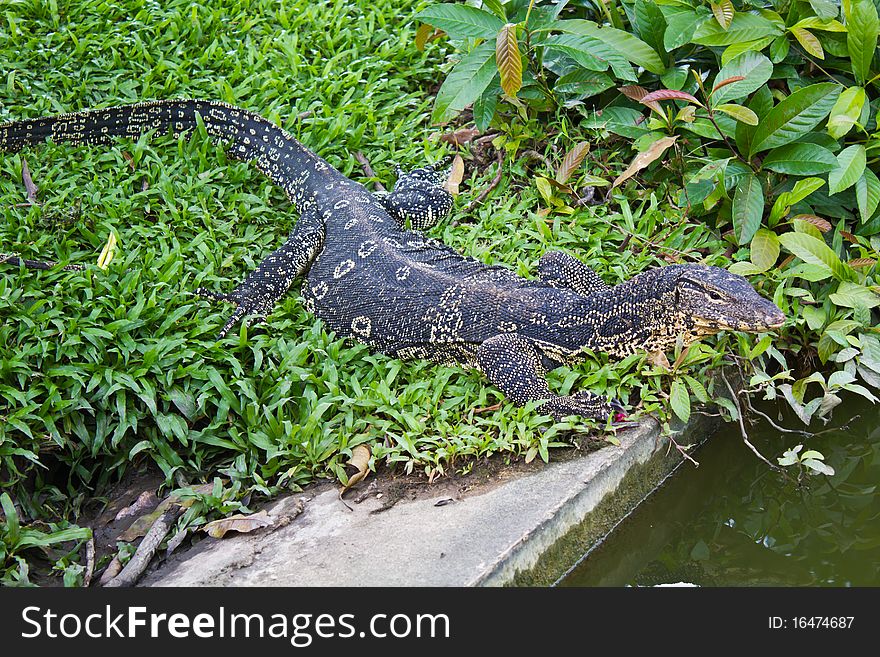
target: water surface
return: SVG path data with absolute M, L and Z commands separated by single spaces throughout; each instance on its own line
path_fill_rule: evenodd
M 612 586 L 687 583 L 705 586 L 779 585 L 880 586 L 880 500 L 876 493 L 880 477 L 880 407 L 851 398 L 835 410 L 828 427 L 837 427 L 849 421 L 849 427 L 808 438 L 781 433 L 762 421 L 750 430 L 751 441 L 773 461 L 787 448 L 803 442 L 806 449 L 819 449 L 836 472 L 834 476 L 809 476 L 799 485 L 772 471 L 744 446 L 737 424 L 727 424 L 694 454 L 700 468 L 685 463 L 558 584 L 565 586 Z M 794 428 L 798 421 L 787 414 L 780 425 Z M 764 408 L 775 420 L 776 408 Z

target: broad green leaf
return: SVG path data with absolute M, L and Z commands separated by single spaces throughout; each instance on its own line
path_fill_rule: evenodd
M 824 19 L 817 16 L 810 16 L 797 22 L 792 28 L 802 28 L 811 29 L 834 32 L 846 32 L 847 30 L 845 26 L 837 20 L 833 19 Z
M 614 86 L 616 82 L 606 73 L 580 68 L 559 78 L 554 88 L 556 93 L 569 97 L 569 100 L 578 100 L 596 95 Z
M 781 63 L 787 56 L 790 49 L 790 45 L 787 37 L 785 35 L 774 38 L 770 48 L 770 58 L 773 63 Z
M 813 331 L 818 331 L 823 327 L 827 318 L 824 310 L 813 306 L 805 305 L 801 307 L 801 313 L 806 321 L 809 328 Z
M 682 422 L 687 423 L 690 417 L 691 409 L 690 396 L 686 386 L 678 380 L 672 382 L 670 393 L 670 404 L 674 413 Z
M 781 31 L 773 22 L 759 15 L 747 13 L 737 13 L 726 30 L 716 21 L 708 21 L 701 24 L 696 30 L 691 40 L 692 43 L 708 46 L 725 46 L 740 42 L 751 41 L 764 37 L 780 35 Z
M 767 83 L 773 71 L 773 65 L 765 56 L 758 52 L 747 51 L 738 55 L 721 68 L 715 78 L 715 84 L 734 77 L 743 76 L 743 79 L 724 86 L 720 88 L 711 95 L 713 104 L 725 103 L 746 97 Z
M 742 245 L 750 242 L 761 224 L 764 206 L 764 197 L 760 179 L 750 172 L 736 188 L 732 206 L 732 218 L 734 230 L 738 244 Z
M 821 461 L 811 458 L 804 458 L 801 462 L 807 467 L 816 472 L 829 476 L 833 476 L 835 472 L 834 468 Z
M 778 236 L 780 243 L 788 250 L 806 263 L 824 268 L 839 280 L 845 280 L 851 277 L 850 269 L 825 242 L 809 235 L 792 232 Z
M 740 105 L 727 103 L 727 104 L 718 105 L 715 109 L 725 113 L 739 121 L 748 125 L 757 126 L 759 122 L 758 116 L 750 109 Z
M 770 111 L 757 128 L 752 139 L 751 148 L 751 155 L 766 150 L 791 143 L 812 130 L 827 116 L 840 94 L 840 86 L 833 83 L 818 83 L 797 90 Z
M 805 199 L 811 194 L 821 188 L 826 183 L 823 179 L 815 177 L 809 177 L 797 181 L 791 190 L 780 194 L 777 198 L 772 209 L 769 219 L 769 225 L 774 226 L 780 219 L 788 214 L 791 206 Z
M 600 27 L 591 21 L 581 20 L 565 20 L 556 23 L 556 27 L 562 31 L 591 37 L 604 43 L 632 63 L 642 67 L 647 71 L 657 74 L 663 73 L 666 68 L 657 52 L 649 45 L 640 39 L 627 32 L 611 27 Z
M 880 305 L 880 296 L 865 286 L 847 281 L 842 281 L 839 286 L 836 292 L 829 295 L 830 300 L 837 306 L 852 308 L 861 307 L 872 308 Z
M 725 49 L 722 54 L 721 59 L 722 66 L 725 66 L 742 53 L 747 52 L 759 52 L 763 50 L 776 39 L 772 36 L 767 36 L 756 40 L 733 43 Z
M 880 33 L 880 22 L 878 18 L 877 10 L 872 0 L 850 0 L 850 11 L 847 17 L 847 46 L 851 59 L 852 71 L 858 82 L 863 84 L 870 79 L 871 64 L 877 47 L 878 33 Z
M 431 25 L 444 31 L 452 38 L 479 37 L 490 39 L 494 39 L 505 23 L 494 14 L 467 5 L 446 3 L 430 6 L 414 17 L 420 21 Z
M 800 27 L 794 27 L 789 29 L 807 53 L 819 59 L 825 59 L 824 51 L 818 38 L 807 29 Z
M 682 46 L 690 41 L 698 28 L 711 20 L 708 15 L 702 15 L 689 9 L 680 11 L 671 15 L 666 15 L 667 25 L 663 42 L 666 50 L 671 51 Z M 716 22 L 716 27 L 720 28 Z
M 434 122 L 446 122 L 479 98 L 497 74 L 494 41 L 486 41 L 475 48 L 450 71 L 438 92 L 432 116 Z
M 545 42 L 546 47 L 566 54 L 582 66 L 588 69 L 596 71 L 604 71 L 611 67 L 618 78 L 630 81 L 637 81 L 635 74 L 626 58 L 615 49 L 595 38 L 587 35 L 566 33 L 548 38 Z
M 742 261 L 734 263 L 727 268 L 729 272 L 743 276 L 748 276 L 760 274 L 764 271 L 749 261 Z
M 496 110 L 498 99 L 501 93 L 500 82 L 500 77 L 496 70 L 491 82 L 477 99 L 473 102 L 473 114 L 476 128 L 481 131 L 487 130 L 490 125 Z
M 750 255 L 752 263 L 762 272 L 771 268 L 776 262 L 778 258 L 780 250 L 780 244 L 777 235 L 772 231 L 765 229 L 759 229 L 753 238 L 750 247 Z
M 762 167 L 779 173 L 794 175 L 815 175 L 829 172 L 837 167 L 837 159 L 831 151 L 821 146 L 810 143 L 793 143 L 773 149 L 767 154 L 762 163 Z
M 872 217 L 880 202 L 880 181 L 870 168 L 866 167 L 863 174 L 856 183 L 856 197 L 862 224 Z
M 666 52 L 664 45 L 664 36 L 667 26 L 667 21 L 658 6 L 651 0 L 636 0 L 633 6 L 634 23 L 638 32 L 638 36 L 658 53 L 662 54 Z
M 511 97 L 515 96 L 522 86 L 522 61 L 517 40 L 517 28 L 515 24 L 508 23 L 504 25 L 498 33 L 496 40 L 496 62 L 500 78 L 500 82 L 503 92 Z
M 837 18 L 839 15 L 840 9 L 838 0 L 809 0 L 809 2 L 816 14 L 820 19 L 826 19 Z
M 830 113 L 827 125 L 828 134 L 836 140 L 846 135 L 859 119 L 862 113 L 864 105 L 867 101 L 867 96 L 863 87 L 849 87 L 841 93 Z
M 866 151 L 864 145 L 856 144 L 846 148 L 837 155 L 838 166 L 828 174 L 829 188 L 829 194 L 835 194 L 848 188 L 855 184 L 865 171 L 866 163 Z

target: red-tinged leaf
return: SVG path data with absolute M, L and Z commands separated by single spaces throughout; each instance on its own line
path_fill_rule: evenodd
M 850 232 L 841 230 L 840 233 L 841 236 L 848 241 L 853 244 L 858 244 L 859 242 L 857 238 Z
M 647 150 L 637 155 L 625 171 L 618 176 L 615 180 L 612 187 L 616 187 L 639 171 L 643 169 L 656 160 L 676 141 L 677 136 L 672 136 L 659 139 L 650 145 Z
M 731 1 L 732 0 L 721 0 L 717 3 L 711 3 L 711 7 L 713 14 L 718 22 L 725 31 L 729 28 L 735 14 L 735 9 Z
M 522 86 L 522 60 L 518 46 L 516 33 L 517 25 L 509 23 L 504 25 L 498 33 L 496 41 L 496 62 L 500 77 L 501 86 L 505 94 L 513 98 Z
M 638 85 L 626 85 L 618 88 L 619 91 L 625 96 L 637 102 L 641 102 L 644 97 L 649 93 L 645 88 Z M 653 110 L 662 115 L 663 113 L 662 107 L 656 102 L 644 103 Z
M 735 75 L 737 76 L 732 76 L 715 84 L 711 92 L 710 91 L 710 95 L 715 92 L 719 89 L 730 84 L 746 79 L 745 76 L 739 75 Z
M 878 262 L 874 259 L 870 258 L 858 258 L 848 262 L 849 266 L 856 268 L 867 267 L 875 265 Z
M 662 89 L 649 93 L 640 99 L 640 102 L 646 105 L 652 102 L 664 100 L 681 100 L 692 103 L 702 107 L 702 103 L 692 95 L 685 92 L 666 89 Z
M 815 215 L 809 214 L 800 214 L 793 217 L 792 220 L 799 220 L 804 221 L 814 226 L 824 233 L 828 232 L 832 229 L 832 225 L 827 220 Z
M 555 178 L 558 183 L 564 184 L 569 180 L 571 176 L 581 165 L 590 148 L 589 142 L 580 142 L 566 154 L 562 162 L 557 170 Z

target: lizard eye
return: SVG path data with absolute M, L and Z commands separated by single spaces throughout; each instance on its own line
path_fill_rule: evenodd
M 708 293 L 709 298 L 714 301 L 721 301 L 725 298 L 722 295 L 712 290 L 709 290 Z

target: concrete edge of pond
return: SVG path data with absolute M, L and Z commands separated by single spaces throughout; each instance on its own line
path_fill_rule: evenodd
M 608 446 L 523 473 L 519 472 L 476 486 L 456 498 L 445 494 L 432 495 L 430 485 L 415 499 L 402 499 L 386 510 L 376 495 L 348 508 L 338 498 L 338 488 L 326 484 L 277 500 L 266 508 L 274 526 L 248 534 L 229 535 L 221 540 L 206 538 L 187 551 L 172 555 L 144 577 L 141 586 L 454 586 L 549 585 L 558 579 L 573 563 L 624 517 L 682 460 L 650 417 L 619 434 L 620 446 Z M 715 428 L 706 417 L 692 422 L 674 437 L 679 444 L 700 442 Z

